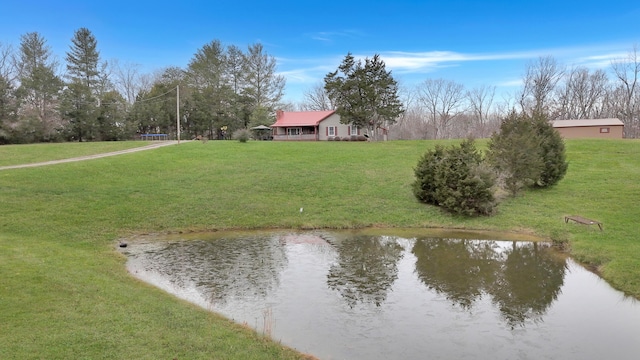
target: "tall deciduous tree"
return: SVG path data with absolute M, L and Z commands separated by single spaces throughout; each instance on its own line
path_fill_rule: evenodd
M 256 43 L 248 47 L 248 53 L 245 55 L 244 68 L 245 75 L 244 80 L 244 95 L 250 99 L 252 111 L 261 108 L 265 108 L 274 113 L 283 96 L 283 93 L 286 82 L 284 76 L 278 74 L 276 70 L 276 61 L 274 57 L 267 54 L 264 49 L 262 44 Z
M 327 92 L 322 84 L 317 84 L 310 89 L 304 92 L 304 100 L 301 106 L 302 110 L 315 111 L 322 111 L 335 110 L 336 108 L 335 104 L 331 100 Z
M 396 122 L 399 115 L 404 112 L 403 106 L 398 96 L 398 86 L 390 71 L 386 71 L 385 64 L 377 53 L 372 59 L 366 58 L 363 65 L 362 61 L 356 62 L 352 54 L 348 53 L 336 71 L 330 73 L 325 76 L 325 89 L 336 108 L 336 112 L 340 115 L 342 123 L 354 125 L 366 129 L 376 138 L 378 130 Z
M 428 79 L 418 86 L 418 98 L 421 104 L 427 112 L 429 125 L 430 123 L 433 134 L 432 138 L 449 138 L 449 130 L 453 121 L 461 115 L 466 109 L 464 101 L 465 97 L 464 86 L 456 82 L 442 79 Z
M 12 80 L 13 74 L 13 68 L 10 63 L 11 48 L 0 43 L 0 144 L 6 143 L 12 141 L 12 134 L 17 114 L 17 102 L 15 96 L 15 88 Z
M 625 137 L 632 138 L 640 137 L 640 57 L 637 46 L 634 46 L 633 50 L 628 54 L 626 58 L 618 59 L 612 63 L 612 68 L 618 83 L 615 87 L 615 91 L 614 95 L 617 101 L 616 111 L 617 115 L 625 124 L 624 130 Z
M 607 76 L 604 70 L 600 69 L 590 72 L 588 68 L 579 67 L 569 71 L 565 77 L 564 84 L 559 87 L 558 94 L 559 107 L 558 112 L 558 118 L 563 119 L 592 119 L 602 117 L 605 112 L 605 105 L 609 90 L 609 86 Z
M 550 117 L 554 117 L 553 110 L 554 91 L 558 83 L 562 78 L 564 74 L 564 70 L 552 56 L 539 57 L 537 61 L 531 62 L 528 66 L 523 81 L 524 85 L 519 100 L 522 111 L 531 114 L 535 113 L 539 114 L 543 114 Z
M 51 51 L 44 38 L 35 31 L 21 36 L 20 50 L 15 62 L 17 69 L 20 86 L 17 91 L 17 95 L 20 102 L 19 132 L 23 135 L 23 141 L 52 141 L 56 136 L 56 129 L 59 125 L 59 114 L 57 108 L 59 95 L 62 85 L 62 81 L 56 74 L 57 63 L 51 59 Z

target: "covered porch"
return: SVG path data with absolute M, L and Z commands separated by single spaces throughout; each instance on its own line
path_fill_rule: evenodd
M 318 135 L 318 126 L 301 126 L 281 127 L 277 127 L 273 126 L 273 140 L 286 141 L 315 141 L 319 140 Z

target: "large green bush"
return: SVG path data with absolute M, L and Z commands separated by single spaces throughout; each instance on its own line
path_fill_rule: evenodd
M 453 146 L 449 148 L 438 146 L 433 150 L 428 151 L 420 160 L 415 170 L 416 180 L 413 185 L 414 195 L 422 202 L 439 206 L 450 212 L 469 216 L 474 215 L 487 215 L 492 213 L 496 205 L 493 193 L 493 186 L 495 182 L 493 172 L 484 165 L 482 156 L 475 147 L 473 140 L 465 140 L 458 146 Z
M 506 189 L 514 196 L 524 187 L 546 187 L 554 185 L 563 178 L 566 173 L 568 165 L 566 161 L 564 143 L 561 137 L 544 115 L 538 114 L 531 116 L 514 112 L 502 121 L 500 131 L 493 134 L 488 145 L 488 150 L 487 158 L 497 171 Z
M 534 115 L 532 119 L 533 126 L 540 143 L 539 148 L 541 159 L 543 166 L 538 179 L 533 185 L 537 187 L 547 187 L 557 184 L 565 175 L 569 166 L 566 159 L 564 142 L 560 134 L 552 125 L 545 116 L 538 115 Z
M 445 150 L 442 145 L 436 145 L 435 149 L 427 151 L 420 159 L 414 171 L 416 179 L 412 186 L 414 194 L 419 201 L 433 205 L 438 205 L 436 198 L 436 185 L 435 180 L 436 170 L 438 165 L 444 156 Z

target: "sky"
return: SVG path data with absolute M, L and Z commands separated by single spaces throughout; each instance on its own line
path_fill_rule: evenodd
M 335 70 L 348 52 L 361 59 L 378 54 L 401 86 L 411 89 L 428 79 L 444 79 L 463 84 L 468 89 L 483 86 L 495 86 L 498 94 L 510 94 L 519 88 L 527 66 L 540 57 L 551 56 L 568 68 L 584 66 L 590 69 L 608 69 L 612 60 L 624 58 L 640 43 L 640 0 L 580 1 L 547 0 L 533 1 L 418 1 L 414 0 L 378 1 L 373 0 L 275 1 L 163 1 L 129 0 L 97 1 L 55 0 L 51 1 L 1 0 L 0 5 L 0 43 L 18 49 L 21 35 L 37 31 L 47 42 L 58 61 L 63 63 L 75 31 L 82 27 L 88 28 L 96 38 L 102 60 L 139 65 L 141 72 L 149 73 L 170 66 L 185 68 L 198 50 L 213 40 L 245 49 L 252 44 L 261 43 L 268 54 L 276 59 L 278 72 L 286 78 L 284 101 L 302 102 L 304 92 L 322 83 L 325 75 Z

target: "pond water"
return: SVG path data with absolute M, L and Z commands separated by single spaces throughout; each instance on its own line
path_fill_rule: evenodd
M 132 240 L 123 251 L 128 257 L 128 269 L 135 276 L 178 296 L 241 323 L 246 324 L 282 343 L 323 359 L 637 359 L 640 348 L 640 304 L 616 291 L 594 274 L 554 251 L 545 243 L 414 236 L 365 235 L 357 232 L 316 232 L 222 234 L 200 235 L 200 239 L 173 238 Z

